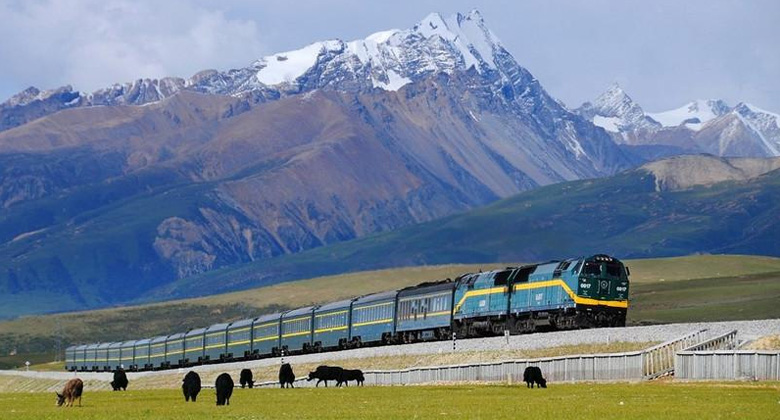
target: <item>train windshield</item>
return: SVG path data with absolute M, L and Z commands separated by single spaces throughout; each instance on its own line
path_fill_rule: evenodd
M 605 264 L 606 266 L 606 271 L 608 276 L 615 277 L 621 277 L 622 273 L 622 265 L 618 263 L 614 262 L 609 262 Z

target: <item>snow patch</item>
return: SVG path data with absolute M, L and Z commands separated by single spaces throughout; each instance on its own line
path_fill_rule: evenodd
M 337 40 L 318 42 L 297 50 L 275 54 L 261 59 L 260 63 L 266 65 L 256 73 L 256 79 L 261 83 L 268 85 L 275 85 L 283 83 L 290 83 L 302 75 L 316 64 L 318 58 L 323 52 L 340 50 L 343 44 Z
M 618 126 L 621 120 L 619 117 L 604 117 L 599 115 L 595 115 L 593 119 L 593 124 L 604 129 L 608 131 L 617 133 L 621 131 Z
M 716 101 L 708 100 L 696 100 L 679 108 L 667 111 L 656 113 L 645 114 L 665 127 L 677 127 L 684 124 L 687 127 L 695 131 L 699 131 L 704 124 L 720 115 L 716 111 Z
M 372 80 L 374 87 L 378 87 L 387 91 L 396 91 L 405 85 L 412 82 L 411 80 L 405 77 L 400 76 L 399 74 L 392 70 L 388 70 L 386 74 L 387 74 L 388 82 L 386 83 L 379 80 L 374 79 Z

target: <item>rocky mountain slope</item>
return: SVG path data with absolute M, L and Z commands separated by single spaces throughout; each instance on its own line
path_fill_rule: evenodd
M 692 156 L 659 161 L 606 178 L 565 182 L 527 191 L 478 209 L 398 230 L 273 259 L 252 262 L 226 270 L 190 277 L 162 287 L 145 298 L 154 300 L 172 296 L 197 296 L 218 285 L 234 290 L 253 287 L 285 279 L 304 278 L 343 272 L 346 266 L 357 270 L 458 262 L 489 263 L 516 261 L 538 261 L 604 252 L 624 258 L 638 258 L 700 254 L 748 254 L 780 256 L 780 243 L 776 239 L 780 233 L 780 164 L 778 159 L 726 159 L 709 156 Z M 711 175 L 694 180 L 688 179 L 690 165 Z
M 576 112 L 611 133 L 616 142 L 648 159 L 664 156 L 688 153 L 706 153 L 718 156 L 749 157 L 767 157 L 780 156 L 780 116 L 746 103 L 740 103 L 733 107 L 720 100 L 697 100 L 676 109 L 657 113 L 647 113 L 617 85 L 613 85 L 592 103 L 584 103 Z
M 235 264 L 262 260 L 407 226 L 475 208 L 528 189 L 557 182 L 608 175 L 636 164 L 605 133 L 549 96 L 534 77 L 511 57 L 476 12 L 444 18 L 434 13 L 410 29 L 377 33 L 361 41 L 323 41 L 298 50 L 261 58 L 245 69 L 202 72 L 190 79 L 144 80 L 83 95 L 66 87 L 53 93 L 27 89 L 1 106 L 0 165 L 0 304 L 27 301 L 24 311 L 35 312 L 118 304 L 143 296 L 152 288 Z

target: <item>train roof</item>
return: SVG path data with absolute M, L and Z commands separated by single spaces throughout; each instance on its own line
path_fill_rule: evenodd
M 269 314 L 263 315 L 259 317 L 254 320 L 255 323 L 263 323 L 273 321 L 279 321 L 282 315 L 281 313 L 272 313 L 274 314 Z
M 159 336 L 151 339 L 150 343 L 153 344 L 164 342 L 167 340 L 168 336 Z
M 395 291 L 390 291 L 377 293 L 361 296 L 355 299 L 353 306 L 361 304 L 365 304 L 383 300 L 394 299 L 398 292 L 394 290 Z
M 84 350 L 89 346 L 86 344 L 82 344 L 84 345 L 80 345 L 76 347 L 76 350 Z
M 197 328 L 199 329 L 195 329 L 188 331 L 185 335 L 185 337 L 189 337 L 205 333 L 206 329 L 207 328 Z
M 229 324 L 227 323 L 218 323 L 220 324 L 215 324 L 206 328 L 206 332 L 226 331 Z
M 114 343 L 110 343 L 109 348 L 116 348 L 121 347 L 123 343 L 121 342 L 112 342 Z
M 91 344 L 87 345 L 86 349 L 89 350 L 93 350 L 98 348 L 100 344 L 98 343 L 93 343 L 95 344 Z
M 355 299 L 353 298 L 351 299 L 343 300 L 336 302 L 326 304 L 316 308 L 315 312 L 319 313 L 332 310 L 339 309 L 348 308 Z
M 101 343 L 98 347 L 98 349 L 107 349 L 114 343 L 110 343 L 110 342 L 108 343 Z
M 73 345 L 72 345 L 68 347 L 67 346 L 66 351 L 72 351 L 77 350 L 75 349 L 79 346 Z
M 172 334 L 166 338 L 166 341 L 184 338 L 186 334 L 187 333 L 181 332 L 173 334 Z
M 435 292 L 435 291 L 453 289 L 455 286 L 455 282 L 450 279 L 445 279 L 447 280 L 443 280 L 421 283 L 415 286 L 412 286 L 401 289 L 398 293 L 398 297 L 420 294 Z
M 292 310 L 283 314 L 283 318 L 288 318 L 302 315 L 311 314 L 313 309 L 315 309 L 315 306 L 310 306 L 293 310 Z
M 150 337 L 145 339 L 143 339 L 136 341 L 135 346 L 142 345 L 148 345 L 151 341 Z
M 247 326 L 251 326 L 254 321 L 254 319 L 242 319 L 244 320 L 239 320 L 234 322 L 230 324 L 228 328 L 229 330 L 233 330 L 233 329 Z
M 125 347 L 134 346 L 137 340 L 131 340 L 127 341 L 121 342 L 121 347 Z

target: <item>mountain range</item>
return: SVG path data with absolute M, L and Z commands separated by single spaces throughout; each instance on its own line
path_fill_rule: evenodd
M 45 92 L 31 87 L 0 105 L 0 306 L 7 308 L 0 316 L 89 308 L 229 290 L 261 282 L 274 282 L 332 269 L 347 271 L 370 265 L 437 262 L 441 259 L 422 257 L 436 248 L 402 259 L 350 260 L 314 258 L 319 267 L 306 270 L 285 264 L 291 254 L 328 255 L 334 244 L 385 233 L 470 211 L 523 192 L 562 182 L 608 177 L 639 165 L 652 157 L 700 150 L 697 143 L 659 142 L 660 123 L 644 113 L 623 92 L 572 111 L 550 96 L 533 75 L 515 61 L 476 11 L 445 17 L 433 13 L 410 29 L 383 31 L 355 41 L 330 40 L 262 58 L 242 69 L 203 71 L 188 79 L 139 80 L 85 94 L 66 87 Z M 745 128 L 766 127 L 763 137 L 747 136 L 755 141 L 770 138 L 775 118 L 758 113 Z M 714 120 L 681 123 L 673 130 L 706 132 Z M 491 253 L 496 258 L 513 255 L 535 258 L 547 253 Z M 472 251 L 441 253 L 473 260 Z M 659 185 L 677 185 L 670 174 Z
M 649 160 L 660 157 L 689 153 L 705 153 L 717 156 L 750 157 L 780 157 L 780 116 L 742 101 L 732 108 L 722 100 L 696 100 L 672 110 L 655 113 L 646 113 L 619 85 L 614 84 L 594 101 L 584 104 L 575 111 L 611 134 L 615 142 Z

